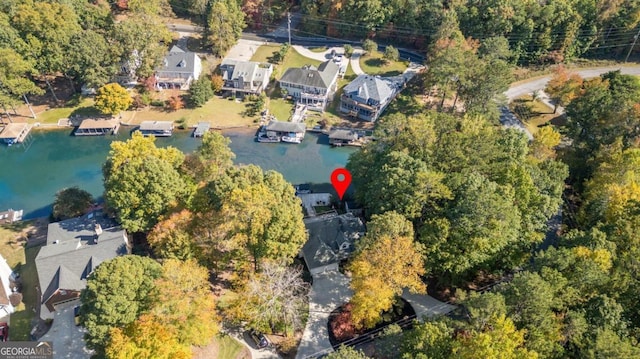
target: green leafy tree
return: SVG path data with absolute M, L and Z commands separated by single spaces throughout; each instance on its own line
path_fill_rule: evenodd
M 69 54 L 72 64 L 69 70 L 68 74 L 81 84 L 91 88 L 98 88 L 106 84 L 113 79 L 118 70 L 119 55 L 108 42 L 108 38 L 103 34 L 96 30 L 86 30 L 81 33 L 76 34 L 72 39 L 72 49 Z
M 395 230 L 386 231 L 378 230 L 375 237 L 368 233 L 359 243 L 357 253 L 348 267 L 352 274 L 351 287 L 355 293 L 350 302 L 353 306 L 352 317 L 354 324 L 358 327 L 372 328 L 381 320 L 381 313 L 392 308 L 395 298 L 401 295 L 404 288 L 409 288 L 412 292 L 423 293 L 427 290 L 420 277 L 424 272 L 424 266 L 420 252 L 420 248 L 413 242 L 413 234 L 402 236 Z M 392 228 L 408 228 L 407 220 L 393 213 L 388 213 L 374 218 L 372 222 L 376 228 L 381 228 L 377 221 L 384 223 L 392 221 L 397 221 Z
M 81 292 L 81 303 L 80 316 L 82 324 L 87 330 L 87 345 L 100 353 L 103 352 L 110 339 L 110 332 L 112 328 L 124 328 L 135 321 L 139 315 L 150 309 L 153 304 L 151 294 L 155 286 L 154 281 L 162 275 L 162 267 L 150 258 L 131 255 L 127 255 L 102 262 L 87 279 L 87 287 Z
M 95 101 L 95 106 L 101 113 L 113 115 L 118 114 L 132 106 L 133 100 L 128 91 L 120 85 L 116 83 L 110 83 L 99 88 L 96 94 Z
M 113 38 L 118 45 L 119 52 L 121 59 L 134 74 L 139 78 L 147 78 L 152 76 L 161 63 L 167 51 L 167 44 L 171 42 L 172 38 L 167 26 L 156 16 L 142 13 L 139 13 L 134 16 L 128 16 L 114 25 Z
M 365 52 L 369 53 L 367 54 L 371 54 L 376 51 L 377 51 L 378 45 L 373 40 L 367 39 L 362 43 L 362 46 Z
M 176 204 L 185 191 L 184 184 L 177 169 L 182 163 L 184 156 L 179 150 L 171 147 L 164 149 L 155 147 L 154 137 L 145 138 L 138 131 L 126 142 L 115 141 L 111 145 L 111 149 L 103 168 L 105 188 L 105 199 L 108 205 L 114 209 L 124 228 L 131 232 L 140 232 L 150 230 L 158 221 L 159 216 L 167 212 L 170 207 Z
M 202 254 L 210 260 L 218 260 L 225 258 L 216 249 L 235 259 L 237 264 L 251 265 L 253 271 L 258 271 L 263 259 L 283 260 L 288 263 L 299 251 L 306 240 L 300 201 L 296 196 L 292 185 L 283 179 L 281 174 L 274 171 L 263 171 L 256 165 L 229 168 L 225 175 L 216 179 L 199 190 L 193 201 L 194 211 L 200 213 L 195 231 L 209 250 Z
M 191 104 L 196 107 L 200 107 L 207 103 L 215 94 L 212 85 L 211 81 L 205 76 L 201 76 L 198 80 L 192 82 L 189 89 L 189 99 Z
M 344 55 L 348 58 L 350 58 L 352 55 L 354 51 L 354 50 L 353 46 L 349 44 L 345 44 L 344 46 L 343 44 L 344 51 Z
M 389 61 L 398 61 L 400 56 L 399 57 L 399 53 L 398 49 L 391 45 L 389 45 L 385 47 L 383 58 Z
M 325 358 L 330 359 L 367 359 L 368 357 L 360 350 L 352 349 L 354 348 L 342 345 L 338 350 L 331 353 L 325 356 Z
M 434 358 L 439 358 L 443 359 L 452 357 L 452 353 L 454 340 L 454 329 L 441 320 L 436 320 L 417 324 L 410 330 L 403 335 L 401 344 L 402 358 L 407 359 L 417 358 L 421 359 Z
M 11 107 L 19 103 L 22 97 L 26 98 L 26 95 L 35 94 L 42 94 L 45 92 L 35 84 L 30 77 L 36 73 L 32 63 L 28 61 L 13 49 L 0 47 L 0 106 L 4 107 L 6 115 L 11 121 L 11 117 L 6 111 L 7 107 Z
M 213 180 L 222 175 L 232 166 L 235 155 L 228 146 L 231 141 L 220 133 L 208 131 L 202 138 L 202 142 L 195 152 L 187 155 L 181 170 L 190 177 L 197 183 L 201 183 Z
M 15 28 L 26 41 L 27 45 L 26 53 L 35 64 L 35 67 L 41 76 L 54 76 L 58 73 L 68 74 L 71 63 L 68 59 L 68 55 L 71 50 L 72 37 L 82 31 L 77 14 L 69 5 L 56 2 L 47 2 L 39 1 L 31 3 L 23 3 L 16 6 L 13 12 L 12 23 Z M 50 89 L 55 97 L 52 88 L 49 84 Z
M 525 332 L 517 329 L 511 320 L 503 315 L 492 319 L 491 323 L 481 331 L 477 331 L 473 330 L 468 333 L 458 335 L 454 341 L 452 351 L 454 357 L 464 359 L 481 358 L 528 359 L 537 359 L 539 354 L 534 351 L 528 350 L 524 347 L 524 336 Z
M 237 1 L 233 0 L 217 0 L 211 3 L 211 8 L 208 12 L 207 23 L 205 34 L 206 44 L 211 47 L 214 54 L 218 56 L 223 56 L 237 41 L 246 25 L 244 18 L 244 14 L 241 9 Z
M 75 186 L 74 187 L 66 188 L 57 192 L 54 200 L 53 207 L 52 217 L 57 221 L 78 217 L 86 213 L 86 212 L 94 202 L 94 198 L 90 193 Z

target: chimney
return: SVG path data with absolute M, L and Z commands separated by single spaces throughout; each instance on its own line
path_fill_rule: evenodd
M 100 235 L 101 235 L 103 231 L 100 224 L 96 224 L 95 227 L 95 231 L 94 244 L 96 244 L 98 243 L 98 239 Z

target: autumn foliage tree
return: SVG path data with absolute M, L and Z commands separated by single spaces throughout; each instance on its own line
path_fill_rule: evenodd
M 175 148 L 157 148 L 153 137 L 145 137 L 137 130 L 127 142 L 116 141 L 112 142 L 110 151 L 103 168 L 105 188 L 105 199 L 108 205 L 115 210 L 117 216 L 126 230 L 133 232 L 140 232 L 150 230 L 158 221 L 160 215 L 166 213 L 171 206 L 175 205 L 185 191 L 184 184 L 177 169 L 183 162 L 184 154 Z
M 186 209 L 176 213 L 173 213 L 167 218 L 155 225 L 148 235 L 147 240 L 156 255 L 162 258 L 171 258 L 185 260 L 197 257 L 198 249 L 193 236 L 189 230 L 193 216 L 191 212 Z
M 172 111 L 176 111 L 180 109 L 184 108 L 185 104 L 183 98 L 178 94 L 173 94 L 167 101 L 167 108 Z
M 557 111 L 558 106 L 565 106 L 580 94 L 579 92 L 583 82 L 583 79 L 577 74 L 569 72 L 564 66 L 560 65 L 555 69 L 552 77 L 546 86 L 545 91 L 551 98 L 554 102 L 554 115 Z
M 413 240 L 413 232 L 408 235 L 380 231 L 374 236 L 367 234 L 358 245 L 358 252 L 348 267 L 352 274 L 351 288 L 355 291 L 351 301 L 353 308 L 352 313 L 354 324 L 358 327 L 373 327 L 380 321 L 382 312 L 392 308 L 395 298 L 402 294 L 403 289 L 407 288 L 416 293 L 424 293 L 427 289 L 420 277 L 425 273 L 423 260 L 419 248 Z M 386 221 L 386 217 L 393 217 L 394 221 L 400 222 L 399 228 L 409 228 L 401 222 L 408 222 L 401 216 L 393 212 L 389 212 L 378 216 L 373 216 L 371 222 Z
M 110 83 L 98 89 L 95 99 L 95 106 L 101 113 L 105 114 L 114 115 L 119 113 L 124 110 L 128 109 L 132 104 L 133 100 L 127 90 L 117 83 Z
M 224 81 L 221 75 L 215 74 L 211 76 L 211 85 L 214 92 L 215 93 L 219 93 L 224 85 Z
M 110 359 L 127 359 L 131 358 L 150 359 L 190 359 L 192 355 L 190 347 L 179 342 L 176 338 L 177 333 L 175 328 L 164 325 L 156 315 L 145 314 L 124 328 L 112 328 L 109 335 L 110 339 L 109 343 L 105 351 L 106 357 Z

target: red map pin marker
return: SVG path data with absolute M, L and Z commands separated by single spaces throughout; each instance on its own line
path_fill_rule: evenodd
M 347 169 L 343 168 L 337 168 L 332 172 L 331 177 L 331 182 L 334 188 L 339 196 L 340 200 L 342 200 L 344 194 L 349 186 L 351 182 L 352 177 L 350 173 Z

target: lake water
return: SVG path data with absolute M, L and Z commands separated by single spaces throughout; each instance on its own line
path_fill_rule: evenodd
M 0 146 L 0 210 L 11 208 L 24 210 L 24 218 L 31 218 L 49 215 L 54 197 L 56 192 L 65 187 L 77 186 L 88 191 L 96 197 L 102 196 L 103 188 L 101 167 L 108 153 L 110 143 L 115 140 L 126 140 L 130 136 L 124 127 L 117 136 L 70 136 L 70 130 L 35 130 L 31 132 L 29 145 Z M 282 173 L 287 180 L 293 183 L 328 183 L 331 172 L 337 167 L 344 167 L 349 156 L 356 148 L 333 148 L 329 146 L 325 136 L 308 133 L 302 144 L 266 143 L 255 143 L 253 131 L 239 130 L 230 130 L 223 133 L 232 140 L 230 147 L 236 155 L 235 162 L 239 164 L 256 164 L 265 169 L 271 169 Z M 192 152 L 201 141 L 190 137 L 191 131 L 179 131 L 169 138 L 158 138 L 155 143 L 159 146 L 174 146 L 185 152 Z

